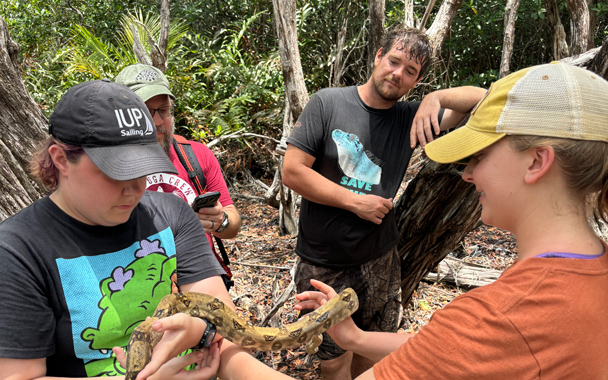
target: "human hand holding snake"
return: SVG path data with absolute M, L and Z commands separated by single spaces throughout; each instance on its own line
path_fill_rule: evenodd
M 204 318 L 212 322 L 216 327 L 219 334 L 234 343 L 242 346 L 267 351 L 296 348 L 305 343 L 307 352 L 314 353 L 322 340 L 321 334 L 332 326 L 349 317 L 358 307 L 358 300 L 356 294 L 351 288 L 344 290 L 316 310 L 306 315 L 296 322 L 276 328 L 270 327 L 256 327 L 247 322 L 220 300 L 212 296 L 201 293 L 192 292 L 171 294 L 164 297 L 159 304 L 153 316 L 140 324 L 135 330 L 131 336 L 127 350 L 127 371 L 126 380 L 134 380 L 137 376 L 151 360 L 153 350 L 162 337 L 162 332 L 155 331 L 152 327 L 155 321 L 178 313 L 186 313 L 192 316 Z

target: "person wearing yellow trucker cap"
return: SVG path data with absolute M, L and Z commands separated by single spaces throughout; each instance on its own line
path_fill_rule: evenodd
M 531 67 L 514 73 L 494 83 L 473 111 L 466 125 L 428 144 L 425 151 L 429 158 L 441 163 L 468 162 L 461 177 L 474 184 L 480 196 L 483 222 L 512 232 L 517 240 L 517 260 L 495 283 L 466 292 L 434 314 L 429 323 L 416 335 L 367 332 L 358 329 L 350 318 L 327 331 L 341 347 L 380 362 L 358 379 L 608 379 L 608 330 L 605 325 L 608 314 L 608 257 L 605 243 L 596 233 L 590 222 L 593 218 L 608 222 L 608 82 L 592 72 L 562 63 L 554 63 Z M 302 301 L 296 308 L 316 308 L 336 294 L 331 287 L 319 282 L 312 282 L 322 292 L 305 292 L 296 297 Z

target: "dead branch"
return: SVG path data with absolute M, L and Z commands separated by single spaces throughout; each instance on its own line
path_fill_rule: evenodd
M 497 280 L 503 272 L 479 265 L 468 263 L 453 257 L 447 256 L 439 263 L 438 273 L 428 273 L 423 280 L 435 282 L 446 282 L 454 284 L 457 286 L 471 288 L 490 284 Z
M 270 140 L 278 144 L 280 142 L 277 139 L 267 136 L 249 132 L 241 133 L 240 132 L 244 131 L 244 128 L 230 134 L 223 135 L 213 140 L 206 145 L 210 148 L 215 145 L 222 141 L 230 139 L 234 139 L 251 137 L 255 137 Z

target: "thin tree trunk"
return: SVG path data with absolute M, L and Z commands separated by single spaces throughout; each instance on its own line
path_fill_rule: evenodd
M 559 15 L 559 9 L 555 0 L 545 0 L 545 7 L 547 11 L 547 21 L 550 27 L 553 31 L 553 56 L 554 60 L 559 60 L 569 56 L 569 50 L 566 38 L 565 30 Z
M 425 12 L 417 28 L 421 30 L 425 30 L 426 28 L 426 24 L 429 18 L 433 8 L 436 2 L 436 0 L 429 0 L 429 1 L 426 7 Z
M 168 43 L 168 39 L 170 30 L 170 13 L 169 0 L 161 0 L 160 19 L 160 25 L 159 42 L 155 41 L 151 32 L 143 24 L 139 23 L 146 31 L 148 42 L 150 49 L 150 54 L 147 53 L 141 42 L 141 37 L 137 29 L 133 23 L 129 25 L 133 35 L 133 50 L 138 61 L 138 62 L 156 67 L 163 72 L 165 72 L 167 68 L 167 58 L 166 51 Z
M 450 31 L 452 23 L 458 11 L 462 4 L 462 0 L 445 0 L 442 4 L 431 26 L 427 31 L 435 56 L 439 56 L 440 51 L 446 35 Z
M 403 23 L 404 27 L 415 27 L 414 11 L 414 7 L 413 0 L 404 0 L 404 7 L 403 11 L 404 13 L 404 18 Z
M 576 55 L 584 53 L 587 49 L 589 37 L 589 29 L 590 25 L 589 12 L 587 0 L 567 0 L 567 4 L 570 17 L 570 55 Z
M 374 59 L 378 50 L 381 46 L 381 41 L 383 36 L 384 28 L 385 0 L 369 0 L 369 7 L 370 29 L 368 41 L 368 77 L 371 76 L 374 64 Z
M 281 142 L 285 142 L 291 131 L 293 124 L 297 119 L 308 101 L 308 95 L 303 74 L 297 38 L 296 17 L 296 0 L 273 0 L 273 10 L 279 44 L 279 48 L 286 94 L 286 106 Z M 279 220 L 279 233 L 292 235 L 297 233 L 297 227 L 295 211 L 296 195 L 292 190 L 284 186 L 280 180 L 275 182 L 280 186 L 281 206 Z M 280 156 L 279 169 L 282 167 L 283 156 Z M 280 176 L 280 169 L 275 174 Z
M 594 48 L 596 46 L 594 39 L 596 33 L 597 23 L 597 12 L 591 10 L 594 6 L 594 0 L 588 0 L 587 5 L 589 12 L 589 22 L 588 41 L 587 50 Z
M 504 26 L 504 34 L 502 55 L 499 76 L 501 78 L 509 74 L 510 70 L 510 60 L 512 55 L 514 42 L 515 30 L 515 22 L 518 10 L 520 4 L 520 0 L 507 0 L 505 11 Z
M 0 17 L 0 163 L 0 221 L 5 219 L 40 197 L 44 190 L 36 183 L 32 179 L 27 170 L 29 159 L 37 144 L 47 136 L 47 121 L 37 104 L 33 100 L 27 91 L 21 77 L 17 64 L 17 58 L 20 48 L 10 37 L 7 25 L 4 19 Z
M 161 0 L 160 19 L 161 25 L 158 44 L 153 43 L 150 47 L 151 49 L 151 57 L 153 65 L 163 72 L 165 72 L 167 68 L 167 58 L 166 53 L 170 28 L 170 13 L 169 0 Z
M 294 191 L 283 185 L 281 175 L 283 167 L 283 155 L 278 162 L 278 169 L 275 174 L 277 178 L 279 197 L 279 232 L 282 234 L 289 234 L 293 235 L 297 234 L 298 228 L 298 221 L 296 216 L 297 206 L 296 207 L 297 196 Z M 289 98 L 285 97 L 285 103 L 284 120 L 283 124 L 284 128 L 283 133 L 285 134 L 287 128 L 289 134 L 294 121 L 294 120 L 290 111 L 290 105 Z
M 336 47 L 336 57 L 332 66 L 331 78 L 330 85 L 334 87 L 338 87 L 342 78 L 342 75 L 344 71 L 344 63 L 343 59 L 344 47 L 346 37 L 348 22 L 348 14 L 343 21 L 342 26 L 338 35 Z

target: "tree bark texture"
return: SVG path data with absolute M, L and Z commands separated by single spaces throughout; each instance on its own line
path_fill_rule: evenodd
M 410 182 L 402 195 L 395 204 L 396 219 L 400 237 L 397 247 L 401 260 L 402 283 L 402 304 L 407 305 L 422 279 L 445 258 L 447 254 L 455 250 L 467 233 L 474 229 L 479 219 L 481 210 L 475 186 L 462 180 L 461 175 L 462 165 L 452 164 L 444 165 L 428 160 L 419 172 Z
M 29 159 L 37 144 L 47 137 L 47 121 L 37 104 L 33 100 L 27 91 L 21 77 L 17 64 L 17 57 L 20 50 L 18 44 L 11 40 L 6 22 L 0 16 L 0 111 L 1 115 L 0 120 L 0 221 L 5 219 L 40 197 L 44 191 L 30 176 L 27 171 Z
M 286 105 L 282 136 L 281 141 L 285 142 L 291 131 L 294 123 L 298 118 L 308 101 L 308 95 L 302 69 L 297 37 L 296 18 L 296 0 L 273 0 L 273 10 L 279 44 L 279 50 L 285 86 Z M 292 235 L 297 233 L 297 219 L 295 210 L 296 200 L 296 194 L 290 189 L 284 186 L 281 181 L 273 181 L 280 185 L 279 193 L 281 198 L 280 202 L 279 223 L 279 233 Z M 282 167 L 283 156 L 280 156 L 278 166 Z M 280 176 L 280 170 L 274 174 Z
M 342 25 L 337 37 L 335 59 L 332 65 L 332 68 L 330 74 L 330 85 L 333 87 L 338 87 L 342 78 L 342 75 L 344 71 L 344 63 L 343 59 L 344 48 L 347 30 L 348 24 L 348 16 L 343 21 Z
M 452 23 L 458 11 L 462 4 L 462 0 L 444 0 L 430 28 L 428 29 L 427 34 L 430 40 L 435 56 L 439 56 L 442 45 L 448 32 L 450 31 Z
M 553 60 L 559 60 L 569 56 L 569 50 L 566 38 L 565 30 L 559 15 L 559 11 L 556 0 L 545 0 L 545 7 L 547 11 L 547 21 L 552 31 L 553 29 Z
M 170 13 L 169 0 L 161 0 L 160 19 L 161 25 L 158 44 L 151 45 L 151 57 L 153 66 L 156 67 L 163 72 L 165 72 L 167 68 L 167 62 L 166 51 L 168 42 L 170 27 Z
M 403 23 L 404 27 L 415 27 L 414 11 L 414 7 L 413 0 L 404 0 L 404 18 Z
M 596 47 L 594 39 L 595 39 L 595 35 L 597 26 L 597 12 L 592 11 L 595 1 L 593 0 L 587 0 L 587 7 L 589 11 L 589 24 L 588 41 L 587 50 L 591 49 Z M 606 0 L 601 0 L 604 1 Z
M 510 60 L 512 55 L 515 35 L 515 23 L 518 10 L 520 4 L 520 0 L 507 0 L 505 11 L 504 26 L 504 33 L 502 55 L 499 73 L 499 79 L 509 74 L 510 70 Z
M 132 23 L 129 25 L 133 38 L 133 51 L 135 55 L 138 62 L 144 64 L 148 65 L 152 65 L 151 59 L 142 44 L 137 27 Z
M 589 29 L 590 25 L 589 10 L 587 0 L 567 0 L 567 5 L 570 18 L 570 55 L 576 55 L 584 53 L 587 49 L 590 31 Z
M 563 62 L 587 69 L 596 73 L 608 81 L 608 37 L 601 47 L 597 47 L 577 56 L 567 57 L 561 60 Z
M 604 41 L 601 47 L 586 68 L 589 70 L 594 72 L 601 76 L 608 81 L 608 38 L 604 40 Z
M 378 50 L 381 46 L 381 41 L 383 36 L 384 28 L 385 0 L 369 0 L 369 13 L 370 23 L 368 43 L 368 77 L 371 76 L 373 70 L 375 57 Z

